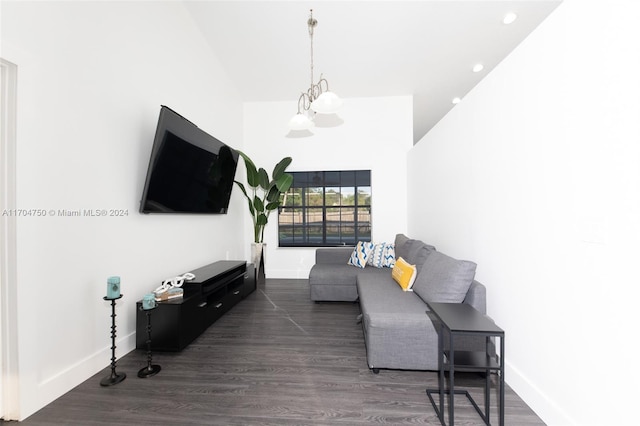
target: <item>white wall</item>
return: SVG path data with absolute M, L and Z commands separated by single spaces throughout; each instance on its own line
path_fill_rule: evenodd
M 287 126 L 288 120 L 297 112 L 295 98 L 290 102 L 274 102 L 246 103 L 244 110 L 244 150 L 254 161 L 258 167 L 263 167 L 270 173 L 277 162 L 285 156 L 290 156 L 294 159 L 288 170 L 293 171 L 370 169 L 372 173 L 372 241 L 393 241 L 397 232 L 406 232 L 406 216 L 404 212 L 407 194 L 406 185 L 406 156 L 412 145 L 412 96 L 394 97 L 346 99 L 344 106 L 338 115 L 343 121 L 342 125 L 329 128 L 315 127 L 312 136 L 304 138 L 289 138 Z M 265 231 L 265 241 L 268 245 L 266 256 L 265 271 L 268 278 L 307 278 L 309 270 L 315 262 L 315 248 L 278 248 L 277 229 L 277 215 L 273 214 Z M 245 235 L 249 235 L 246 250 L 251 242 L 251 225 L 247 219 Z
M 565 0 L 552 15 L 416 145 L 409 156 L 409 235 L 422 238 L 454 257 L 471 259 L 478 263 L 477 278 L 488 287 L 488 312 L 506 331 L 507 382 L 549 425 L 630 424 L 635 421 L 633 387 L 640 380 L 632 347 L 636 337 L 638 291 L 636 269 L 640 255 L 640 55 L 640 26 L 640 7 L 635 1 L 587 1 Z
M 122 209 L 129 212 L 126 217 L 61 217 L 55 213 L 42 217 L 19 217 L 17 227 L 17 279 L 18 299 L 18 338 L 20 393 L 20 418 L 24 418 L 100 370 L 106 369 L 110 360 L 110 305 L 101 299 L 106 293 L 106 278 L 111 275 L 121 275 L 124 298 L 117 303 L 117 354 L 119 358 L 135 347 L 135 302 L 164 279 L 226 257 L 244 259 L 243 201 L 234 194 L 229 215 L 215 217 L 140 215 L 138 209 L 160 105 L 165 103 L 233 147 L 242 147 L 242 107 L 239 96 L 179 2 L 2 2 L 2 56 L 18 65 L 18 85 L 17 208 L 49 211 L 85 209 Z

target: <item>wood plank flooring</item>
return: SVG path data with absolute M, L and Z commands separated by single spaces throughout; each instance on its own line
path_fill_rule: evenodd
M 440 424 L 424 390 L 437 387 L 437 374 L 433 372 L 382 370 L 376 376 L 368 370 L 361 326 L 355 322 L 360 309 L 357 303 L 314 303 L 309 300 L 308 280 L 276 280 L 272 279 L 222 317 L 181 353 L 154 353 L 153 361 L 163 368 L 158 375 L 143 380 L 136 376 L 137 371 L 146 365 L 146 352 L 133 351 L 118 361 L 118 371 L 127 373 L 127 379 L 115 386 L 104 388 L 98 384 L 110 372 L 108 367 L 19 424 L 25 426 L 48 425 L 309 425 L 420 424 L 435 425 Z M 543 425 L 543 421 L 508 387 L 506 393 L 506 424 L 511 425 Z M 463 396 L 456 398 L 456 425 L 475 425 L 483 423 L 472 407 Z M 476 374 L 456 375 L 456 383 L 471 388 L 472 395 L 482 404 L 483 379 Z M 492 392 L 493 423 L 497 425 L 496 406 L 497 392 Z

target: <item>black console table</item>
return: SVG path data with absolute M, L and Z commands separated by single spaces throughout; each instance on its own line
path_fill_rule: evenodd
M 247 265 L 245 261 L 219 261 L 190 272 L 196 276 L 193 280 L 183 282 L 184 296 L 180 298 L 159 302 L 153 314 L 153 338 L 151 342 L 151 351 L 178 351 L 182 350 L 232 307 L 256 289 L 255 273 L 253 264 Z M 142 302 L 138 300 L 137 305 L 136 338 L 136 348 L 147 350 L 147 317 L 141 307 Z
M 485 423 L 490 425 L 490 371 L 497 371 L 499 375 L 499 424 L 504 426 L 504 331 L 486 316 L 476 310 L 470 305 L 463 303 L 440 303 L 426 302 L 434 317 L 434 325 L 439 328 L 438 337 L 439 389 L 426 389 L 427 394 L 442 425 L 445 425 L 444 412 L 445 393 L 449 396 L 448 409 L 449 426 L 454 424 L 454 394 L 465 394 Z M 484 372 L 486 377 L 484 390 L 485 402 L 484 413 L 478 406 L 467 390 L 455 390 L 454 379 L 454 371 L 477 371 Z M 484 351 L 468 351 L 456 350 L 455 336 L 472 335 L 485 337 Z M 497 356 L 491 356 L 491 338 L 500 338 L 500 350 Z M 445 370 L 449 371 L 449 387 L 446 391 L 444 374 Z M 439 407 L 431 395 L 435 393 L 439 394 Z M 447 347 L 443 346 L 445 336 L 449 339 Z

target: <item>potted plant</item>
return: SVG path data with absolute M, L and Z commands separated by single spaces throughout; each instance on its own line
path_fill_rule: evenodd
M 237 151 L 242 158 L 246 168 L 247 186 L 238 181 L 233 181 L 238 185 L 248 202 L 248 207 L 252 218 L 254 234 L 254 241 L 252 245 L 252 260 L 256 268 L 256 274 L 261 282 L 264 278 L 264 230 L 268 222 L 269 215 L 280 206 L 280 198 L 282 194 L 289 190 L 293 181 L 293 176 L 285 171 L 292 161 L 292 157 L 285 157 L 274 167 L 271 178 L 264 168 L 257 168 L 252 160 L 242 151 Z

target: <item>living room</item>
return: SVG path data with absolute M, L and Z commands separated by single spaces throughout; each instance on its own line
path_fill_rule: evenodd
M 285 155 L 293 157 L 292 170 L 371 169 L 374 181 L 373 239 L 390 241 L 399 231 L 420 238 L 454 257 L 478 263 L 476 278 L 487 287 L 487 313 L 507 332 L 506 381 L 547 424 L 633 424 L 631 385 L 640 379 L 632 367 L 623 373 L 595 370 L 605 359 L 620 365 L 631 362 L 636 286 L 631 272 L 640 251 L 640 131 L 638 127 L 640 8 L 632 1 L 564 1 L 517 47 L 416 144 L 413 139 L 413 97 L 407 95 L 345 99 L 340 127 L 317 129 L 311 138 L 286 138 L 286 122 L 295 110 L 295 92 L 291 101 L 245 102 L 181 2 L 2 2 L 2 58 L 18 66 L 14 205 L 22 209 L 128 209 L 124 217 L 18 217 L 6 220 L 13 233 L 3 234 L 3 256 L 13 261 L 2 272 L 9 282 L 2 292 L 3 361 L 2 406 L 6 418 L 23 419 L 106 367 L 110 355 L 108 303 L 102 300 L 107 276 L 121 275 L 123 299 L 118 302 L 118 350 L 121 356 L 135 348 L 135 303 L 162 279 L 222 259 L 248 259 L 251 231 L 244 198 L 234 190 L 227 216 L 164 217 L 137 213 L 160 104 L 167 104 L 226 143 L 249 154 L 267 169 Z M 276 223 L 267 227 L 267 278 L 305 278 L 314 262 L 314 249 L 278 249 Z

